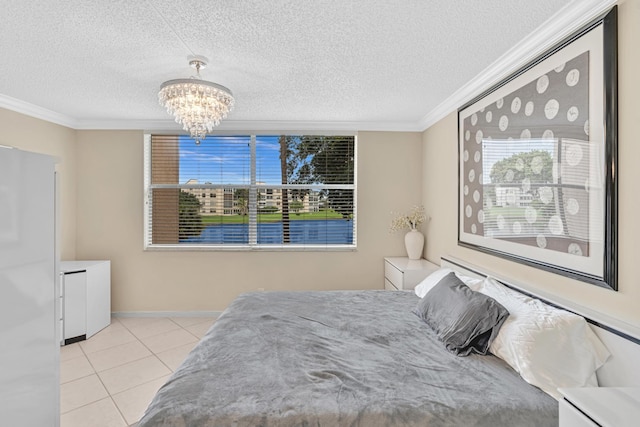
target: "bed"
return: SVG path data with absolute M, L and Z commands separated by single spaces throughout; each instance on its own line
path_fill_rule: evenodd
M 137 426 L 366 426 L 558 426 L 558 403 L 555 398 L 528 382 L 504 360 L 489 353 L 485 355 L 473 353 L 463 358 L 446 349 L 436 332 L 414 312 L 421 300 L 413 291 L 372 291 L 260 292 L 244 294 L 233 301 L 182 364 L 157 393 Z

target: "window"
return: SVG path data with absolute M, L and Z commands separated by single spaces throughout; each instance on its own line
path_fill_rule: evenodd
M 145 142 L 145 248 L 276 249 L 355 249 L 356 242 L 356 136 L 286 135 L 208 136 L 197 146 L 190 137 L 171 135 L 146 135 Z

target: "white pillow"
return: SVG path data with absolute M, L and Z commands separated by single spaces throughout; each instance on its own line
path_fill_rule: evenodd
M 414 291 L 418 297 L 423 298 L 441 279 L 454 270 L 444 267 L 433 272 L 420 282 L 414 289 Z M 482 285 L 484 279 L 478 279 L 462 275 L 456 271 L 456 276 L 465 284 L 475 291 Z
M 562 398 L 557 389 L 563 387 L 597 386 L 596 370 L 602 366 L 611 355 L 588 325 L 583 317 L 554 307 L 510 289 L 491 278 L 486 278 L 478 291 L 493 298 L 505 307 L 510 313 L 490 347 L 490 352 L 504 360 L 529 383 L 538 387 L 558 400 Z

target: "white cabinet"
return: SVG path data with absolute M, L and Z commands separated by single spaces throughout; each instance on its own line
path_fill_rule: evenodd
M 0 341 L 2 345 L 0 352 L 0 424 L 4 426 L 59 426 L 59 391 L 60 347 L 55 324 L 58 314 L 56 279 L 56 252 L 55 165 L 52 157 L 0 146 L 0 291 Z
M 110 261 L 65 261 L 60 263 L 60 279 L 62 314 L 60 319 L 63 339 L 62 343 L 67 344 L 88 338 L 110 324 L 111 314 L 110 285 Z
M 413 290 L 417 284 L 430 274 L 441 267 L 424 259 L 412 260 L 407 257 L 385 257 L 384 261 L 385 289 L 390 290 Z
M 564 397 L 559 403 L 559 427 L 626 427 L 637 426 L 640 418 L 640 388 L 634 387 L 587 387 L 583 388 L 568 388 L 559 390 Z

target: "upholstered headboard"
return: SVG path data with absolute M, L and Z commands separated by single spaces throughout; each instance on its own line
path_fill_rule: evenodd
M 600 386 L 617 387 L 640 387 L 640 370 L 637 365 L 640 360 L 640 329 L 623 323 L 604 314 L 580 306 L 576 304 L 553 295 L 540 292 L 518 282 L 494 273 L 482 267 L 458 259 L 454 257 L 447 256 L 441 258 L 441 266 L 450 268 L 468 276 L 477 277 L 492 277 L 510 288 L 539 299 L 546 303 L 572 312 L 583 316 L 591 327 L 608 349 L 612 356 L 597 372 L 598 381 Z

